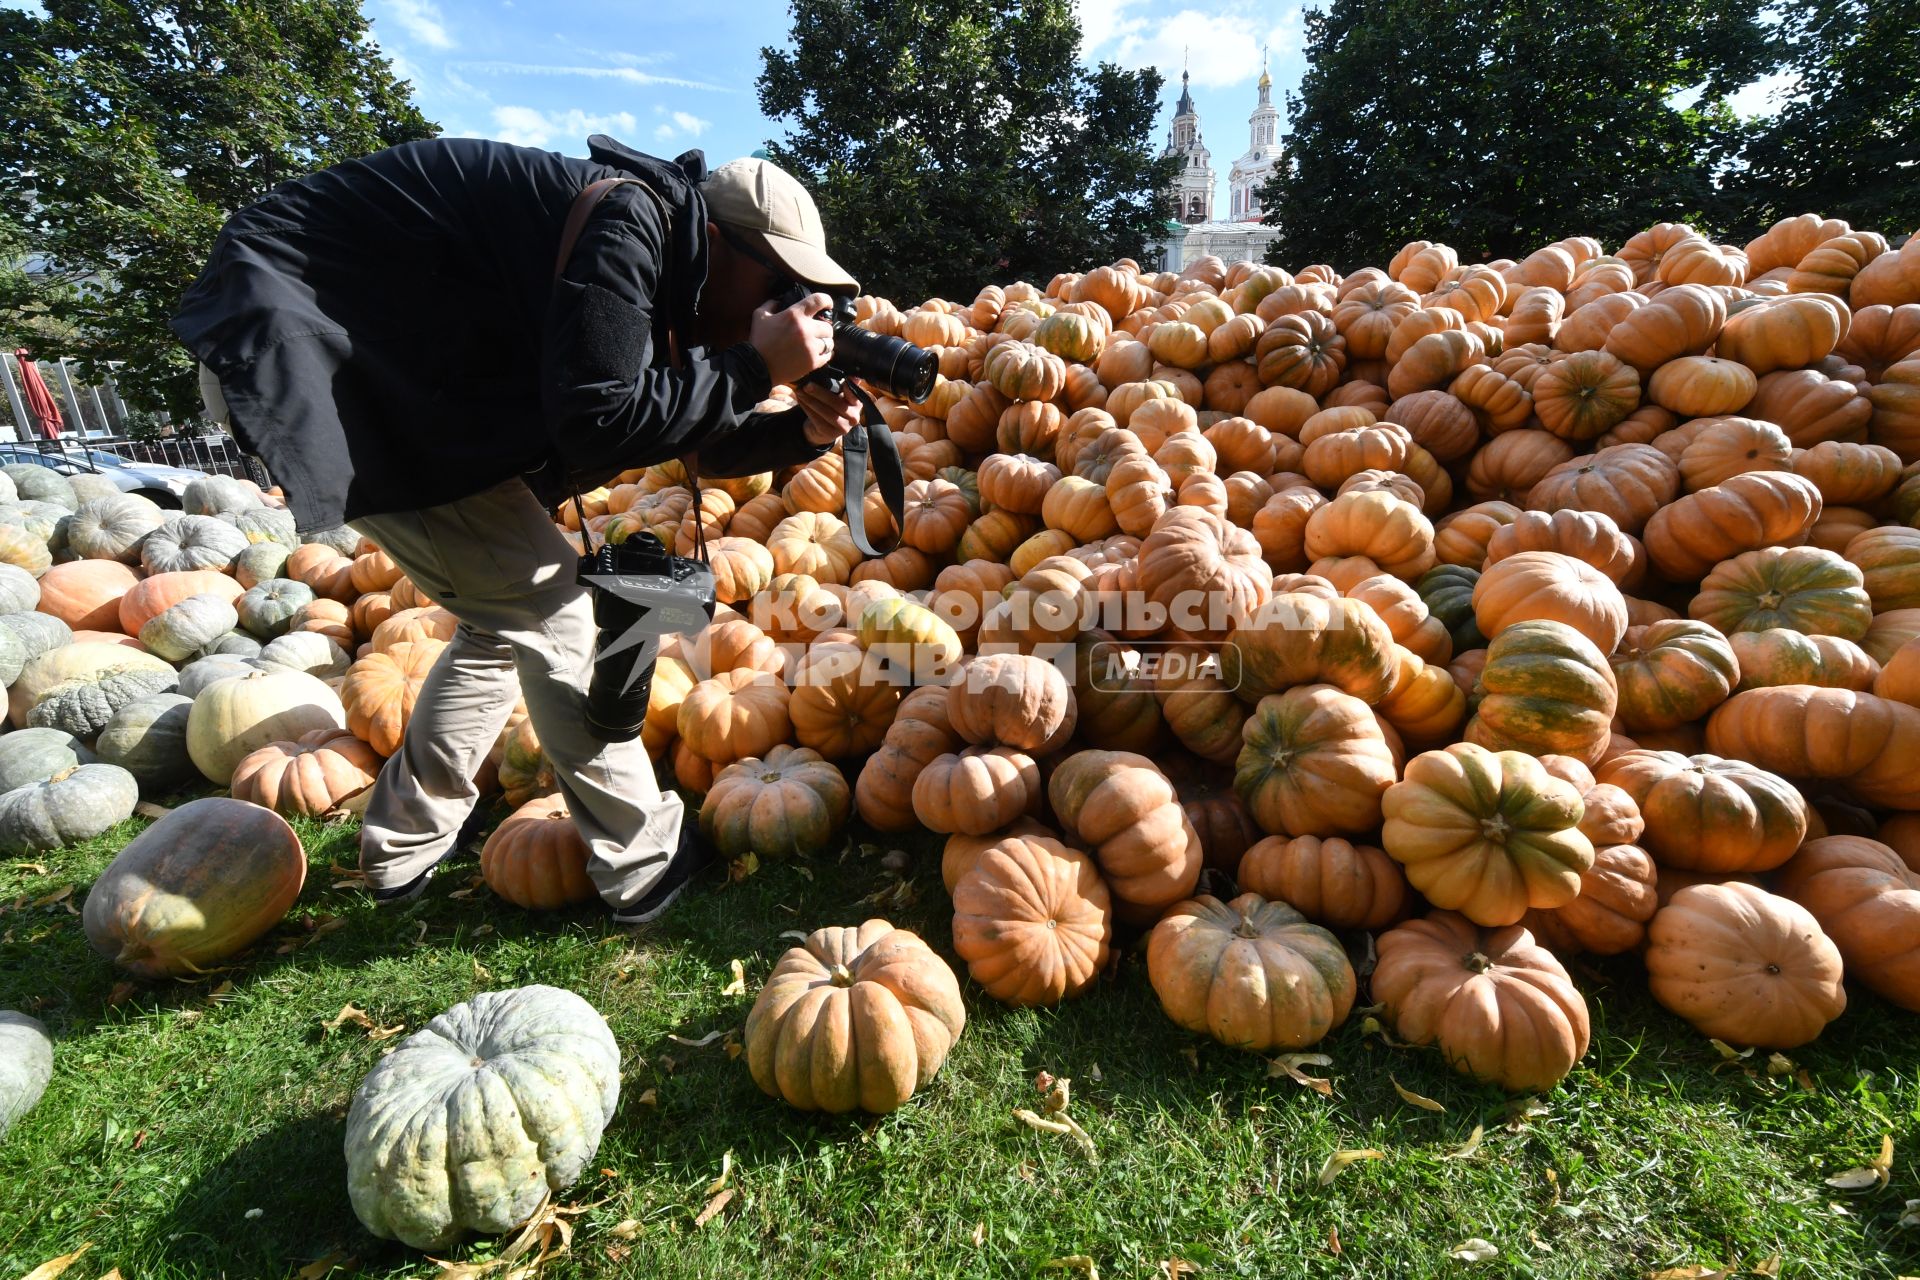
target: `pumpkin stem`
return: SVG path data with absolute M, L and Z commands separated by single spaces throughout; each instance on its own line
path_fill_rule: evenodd
M 1466 968 L 1476 973 L 1486 973 L 1492 966 L 1490 959 L 1483 953 L 1476 951 L 1465 957 L 1463 963 Z
M 63 769 L 51 776 L 48 780 L 49 783 L 58 783 L 66 780 L 74 773 L 79 766 L 76 765 Z
M 832 984 L 837 987 L 850 987 L 854 981 L 853 975 L 847 966 L 842 963 L 836 963 L 830 967 L 829 973 Z
M 1252 939 L 1259 936 L 1259 931 L 1249 915 L 1241 913 L 1238 924 L 1233 931 L 1235 936 L 1246 939 Z
M 1495 814 L 1494 816 L 1484 819 L 1481 824 L 1485 837 L 1494 842 L 1504 844 L 1507 836 L 1511 829 L 1511 825 L 1503 815 Z

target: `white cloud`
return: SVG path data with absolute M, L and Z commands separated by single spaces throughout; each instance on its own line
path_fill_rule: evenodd
M 1092 57 L 1114 40 L 1134 35 L 1148 25 L 1145 16 L 1129 16 L 1129 11 L 1141 8 L 1146 0 L 1080 0 L 1077 6 L 1082 32 L 1082 56 Z
M 693 139 L 698 138 L 711 127 L 712 122 L 687 112 L 679 110 L 672 110 L 669 119 L 663 121 L 654 128 L 653 135 L 657 141 L 665 142 L 681 136 Z M 655 106 L 655 114 L 669 114 L 664 106 Z
M 1160 21 L 1123 17 L 1115 31 L 1118 37 L 1112 59 L 1127 67 L 1157 66 L 1170 85 L 1177 82 L 1183 66 L 1190 70 L 1193 84 L 1203 88 L 1249 87 L 1260 75 L 1263 46 L 1278 54 L 1300 47 L 1301 10 L 1297 3 L 1280 11 L 1276 20 L 1270 7 L 1239 3 L 1205 11 L 1186 7 Z
M 636 85 L 669 86 L 716 92 L 733 92 L 724 86 L 681 78 L 657 75 L 626 66 L 595 66 L 534 64 L 505 61 L 466 61 L 448 64 L 455 68 L 484 74 L 574 77 L 598 79 L 615 79 Z
M 454 45 L 454 41 L 445 24 L 444 18 L 434 0 L 388 0 L 387 7 L 401 27 L 416 40 L 435 49 L 451 49 Z
M 579 143 L 592 134 L 601 132 L 631 135 L 638 127 L 638 120 L 630 113 L 593 114 L 577 109 L 547 112 L 532 107 L 510 105 L 495 107 L 492 112 L 494 135 L 498 140 L 518 145 L 542 148 L 555 141 Z

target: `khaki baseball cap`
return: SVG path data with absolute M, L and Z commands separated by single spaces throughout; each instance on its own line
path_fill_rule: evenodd
M 710 217 L 747 241 L 788 271 L 796 281 L 825 289 L 858 291 L 858 281 L 826 253 L 824 228 L 813 199 L 795 178 L 771 163 L 755 158 L 738 158 L 711 172 L 702 189 Z

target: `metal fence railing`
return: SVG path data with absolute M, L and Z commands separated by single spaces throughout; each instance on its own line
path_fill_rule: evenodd
M 37 361 L 37 366 L 64 420 L 59 439 L 45 440 L 26 406 L 19 363 L 12 351 L 0 351 L 0 443 L 61 457 L 64 464 L 83 470 L 98 470 L 98 463 L 87 455 L 90 449 L 110 453 L 131 462 L 169 466 L 248 479 L 264 487 L 271 483 L 263 465 L 242 452 L 232 438 L 205 421 L 193 420 L 177 425 L 174 433 L 159 438 L 132 440 L 125 435 L 130 416 L 115 387 L 110 366 L 97 385 L 85 382 L 75 362 L 65 358 Z

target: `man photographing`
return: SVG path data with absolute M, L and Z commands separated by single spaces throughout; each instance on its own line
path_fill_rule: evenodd
M 479 800 L 472 778 L 511 714 L 517 690 L 589 852 L 588 874 L 621 923 L 652 920 L 676 898 L 700 860 L 678 796 L 661 793 L 641 741 L 602 742 L 584 715 L 597 627 L 575 552 L 548 516 L 555 503 L 628 469 L 686 456 L 706 476 L 744 476 L 816 457 L 860 421 L 853 395 L 801 384 L 795 410 L 754 414 L 775 384 L 798 384 L 833 355 L 828 289 L 852 293 L 856 282 L 827 255 L 816 206 L 793 178 L 762 160 L 736 160 L 709 175 L 697 150 L 669 164 L 596 135 L 587 161 L 488 141 L 453 139 L 409 143 L 285 184 L 229 221 L 172 327 L 202 364 L 209 405 L 284 488 L 302 530 L 350 523 L 378 543 L 418 587 L 460 621 L 421 691 L 400 749 L 386 764 L 364 818 L 361 864 L 378 899 L 414 898 L 457 843 Z M 772 302 L 795 281 L 821 291 L 785 307 Z

